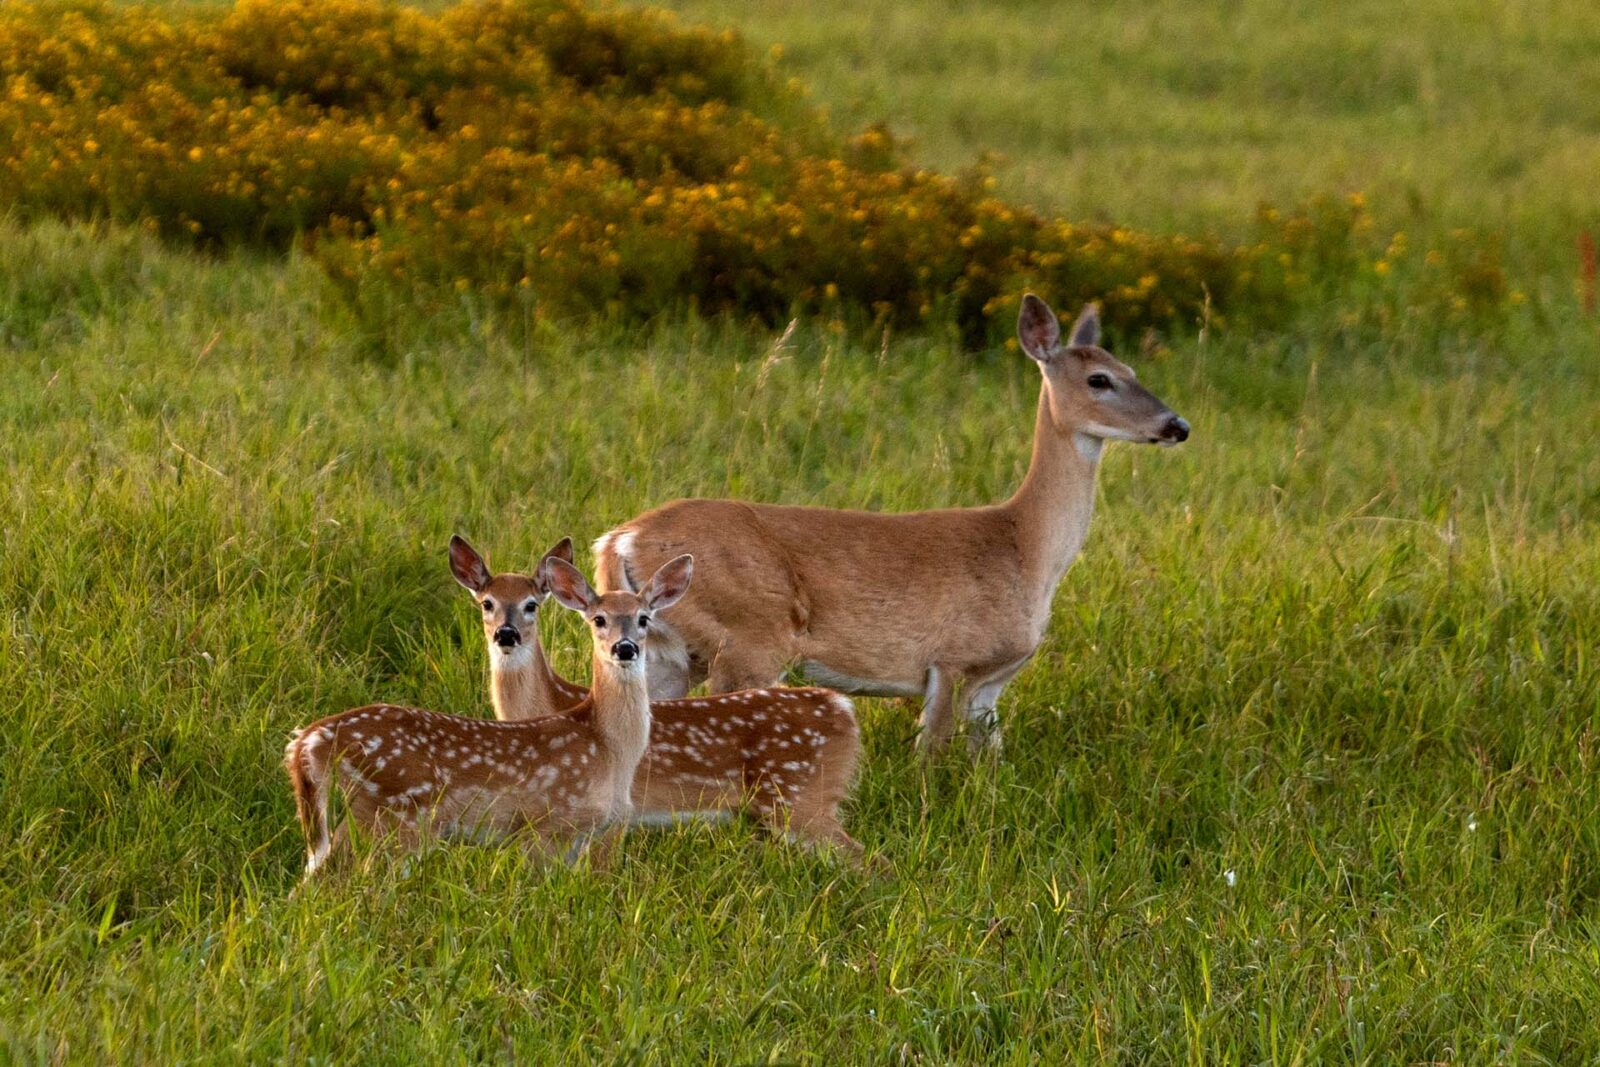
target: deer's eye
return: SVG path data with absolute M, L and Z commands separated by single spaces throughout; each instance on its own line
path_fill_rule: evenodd
M 482 607 L 485 612 L 492 611 L 494 606 L 492 600 L 486 599 L 482 602 Z
M 537 602 L 533 600 L 528 600 L 523 607 L 524 612 L 530 614 L 534 613 L 538 607 Z
M 606 618 L 602 615 L 598 615 L 593 618 L 594 625 L 598 628 L 604 628 L 606 624 Z
M 641 630 L 648 628 L 649 618 L 647 615 L 641 615 L 638 620 L 638 624 Z
M 1112 388 L 1112 382 L 1108 375 L 1101 373 L 1090 374 L 1087 380 L 1087 384 L 1094 389 L 1108 389 Z

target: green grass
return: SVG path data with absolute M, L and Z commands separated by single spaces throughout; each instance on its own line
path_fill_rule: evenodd
M 919 157 L 946 169 L 967 165 L 984 152 L 999 152 L 1010 164 L 1002 173 L 1005 192 L 1075 218 L 1101 218 L 1130 225 L 1235 231 L 1263 199 L 1286 204 L 1333 190 L 1365 190 L 1392 221 L 1420 228 L 1489 224 L 1508 227 L 1512 242 L 1570 262 L 1575 228 L 1597 224 L 1592 188 L 1600 157 L 1600 9 L 1585 0 L 1544 0 L 1515 4 L 1454 0 L 1317 2 L 1142 0 L 1138 3 L 849 0 L 672 0 L 667 5 L 700 22 L 737 26 L 755 43 L 782 45 L 782 68 L 802 79 L 845 127 L 881 120 L 917 142 Z
M 1001 764 L 916 766 L 911 708 L 864 701 L 869 758 L 849 823 L 896 871 L 876 881 L 737 829 L 639 834 L 610 872 L 532 867 L 515 848 L 441 849 L 407 872 L 383 865 L 293 894 L 301 848 L 278 758 L 290 727 L 375 697 L 484 714 L 482 641 L 472 607 L 447 576 L 443 542 L 460 529 L 509 567 L 671 495 L 705 492 L 886 509 L 986 501 L 1010 490 L 1025 461 L 1036 374 L 1014 353 L 973 357 L 916 339 L 878 350 L 810 332 L 772 360 L 763 340 L 704 324 L 567 338 L 528 351 L 461 321 L 387 368 L 370 363 L 303 265 L 166 254 L 137 236 L 51 227 L 9 232 L 0 296 L 15 348 L 0 368 L 3 451 L 0 676 L 9 704 L 0 759 L 0 1025 L 19 1059 L 710 1060 L 1240 1059 L 1589 1058 L 1600 1053 L 1593 1016 L 1600 898 L 1595 637 L 1600 456 L 1587 446 L 1597 382 L 1577 325 L 1515 321 L 1503 342 L 1354 343 L 1316 322 L 1285 338 L 1184 345 L 1139 369 L 1197 428 L 1181 450 L 1112 449 L 1091 545 L 1064 585 L 1046 646 L 1002 702 L 1011 747 Z M 560 666 L 581 676 L 586 638 L 567 619 L 545 623 Z
M 1593 162 L 1594 13 L 1580 4 L 1523 5 L 1491 39 L 1487 6 L 1412 5 L 1379 24 L 1375 6 L 1302 5 L 1275 22 L 1261 4 L 1017 7 L 1014 17 L 967 5 L 682 6 L 794 44 L 787 61 L 851 119 L 887 114 L 947 164 L 988 145 L 1017 157 L 1012 186 L 1039 201 L 1146 224 L 1230 227 L 1252 203 L 1358 179 L 1377 193 L 1415 180 L 1421 203 L 1521 240 L 1529 301 L 1496 331 L 1349 328 L 1336 301 L 1270 337 L 1214 336 L 1127 358 L 1196 430 L 1182 449 L 1111 448 L 1088 549 L 1062 585 L 1046 645 L 1001 701 L 1009 748 L 999 763 L 917 765 L 910 706 L 862 700 L 868 756 L 848 825 L 894 872 L 869 878 L 737 827 L 635 834 L 608 871 L 530 864 L 516 848 L 455 847 L 295 889 L 302 850 L 279 757 L 289 728 L 373 698 L 487 715 L 479 621 L 445 568 L 445 539 L 463 531 L 501 566 L 525 566 L 563 533 L 584 542 L 640 508 L 690 492 L 892 509 L 988 502 L 1011 491 L 1025 464 L 1038 376 L 1015 352 L 961 353 L 937 337 L 866 344 L 804 325 L 785 350 L 731 326 L 690 321 L 524 336 L 471 313 L 394 327 L 381 359 L 307 263 L 177 254 L 124 230 L 0 226 L 0 1062 L 1173 1062 L 1582 1062 L 1600 1059 L 1600 663 L 1596 332 L 1574 309 L 1564 249 Z M 564 672 L 582 677 L 588 640 L 574 620 L 550 617 L 544 634 Z M 1436 57 L 1437 114 L 1420 114 L 1404 93 L 1407 55 Z M 1483 166 L 1495 147 L 1530 161 L 1515 174 Z

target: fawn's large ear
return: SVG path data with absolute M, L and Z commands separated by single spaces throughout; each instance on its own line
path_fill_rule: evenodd
M 482 556 L 458 535 L 451 537 L 449 545 L 449 559 L 451 571 L 459 584 L 476 594 L 489 584 L 492 576 Z
M 544 564 L 547 560 L 558 559 L 570 564 L 574 562 L 574 548 L 572 538 L 564 537 L 544 555 L 535 571 L 534 583 L 539 592 L 545 595 L 549 595 L 551 591 L 548 578 Z
M 1061 348 L 1061 333 L 1059 323 L 1054 313 L 1043 300 L 1031 292 L 1024 295 L 1019 313 L 1018 326 L 1018 338 L 1024 353 L 1041 364 L 1049 362 Z
M 679 601 L 687 592 L 693 572 L 693 555 L 684 554 L 667 562 L 654 574 L 639 595 L 650 611 L 664 610 Z
M 1088 303 L 1081 311 L 1073 326 L 1069 344 L 1073 347 L 1090 347 L 1099 345 L 1101 337 L 1099 307 L 1097 303 Z
M 570 563 L 560 558 L 547 557 L 540 563 L 540 573 L 555 599 L 563 606 L 584 614 L 596 603 L 598 598 L 584 576 Z

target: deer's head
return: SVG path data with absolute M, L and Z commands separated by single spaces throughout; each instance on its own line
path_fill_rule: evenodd
M 461 536 L 452 536 L 449 547 L 450 568 L 457 581 L 473 595 L 479 606 L 492 660 L 498 662 L 524 655 L 536 636 L 538 606 L 551 594 L 548 582 L 544 575 L 544 560 L 557 559 L 569 562 L 574 558 L 571 538 L 564 538 L 548 552 L 532 577 L 516 573 L 493 574 L 482 556 Z
M 1056 315 L 1043 300 L 1027 292 L 1019 312 L 1018 337 L 1023 351 L 1039 364 L 1044 375 L 1051 419 L 1058 432 L 1080 434 L 1099 440 L 1123 440 L 1170 446 L 1188 439 L 1190 425 L 1136 380 L 1135 372 L 1100 346 L 1099 308 L 1093 304 L 1084 307 L 1065 342 Z
M 651 632 L 654 614 L 678 602 L 687 591 L 692 576 L 693 556 L 684 554 L 665 563 L 638 592 L 618 591 L 597 595 L 584 577 L 570 562 L 548 556 L 540 567 L 552 594 L 560 604 L 585 616 L 592 633 L 597 664 L 603 662 L 624 670 L 643 669 L 644 655 Z

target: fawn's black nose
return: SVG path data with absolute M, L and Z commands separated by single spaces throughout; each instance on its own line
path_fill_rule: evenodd
M 520 644 L 520 633 L 515 627 L 508 625 L 502 625 L 494 632 L 493 641 L 503 649 L 508 650 Z
M 639 647 L 632 640 L 621 640 L 612 645 L 612 654 L 618 661 L 627 662 L 634 660 L 639 654 Z
M 1190 427 L 1186 420 L 1178 416 L 1174 416 L 1164 425 L 1161 436 L 1164 441 L 1183 442 L 1189 437 Z

